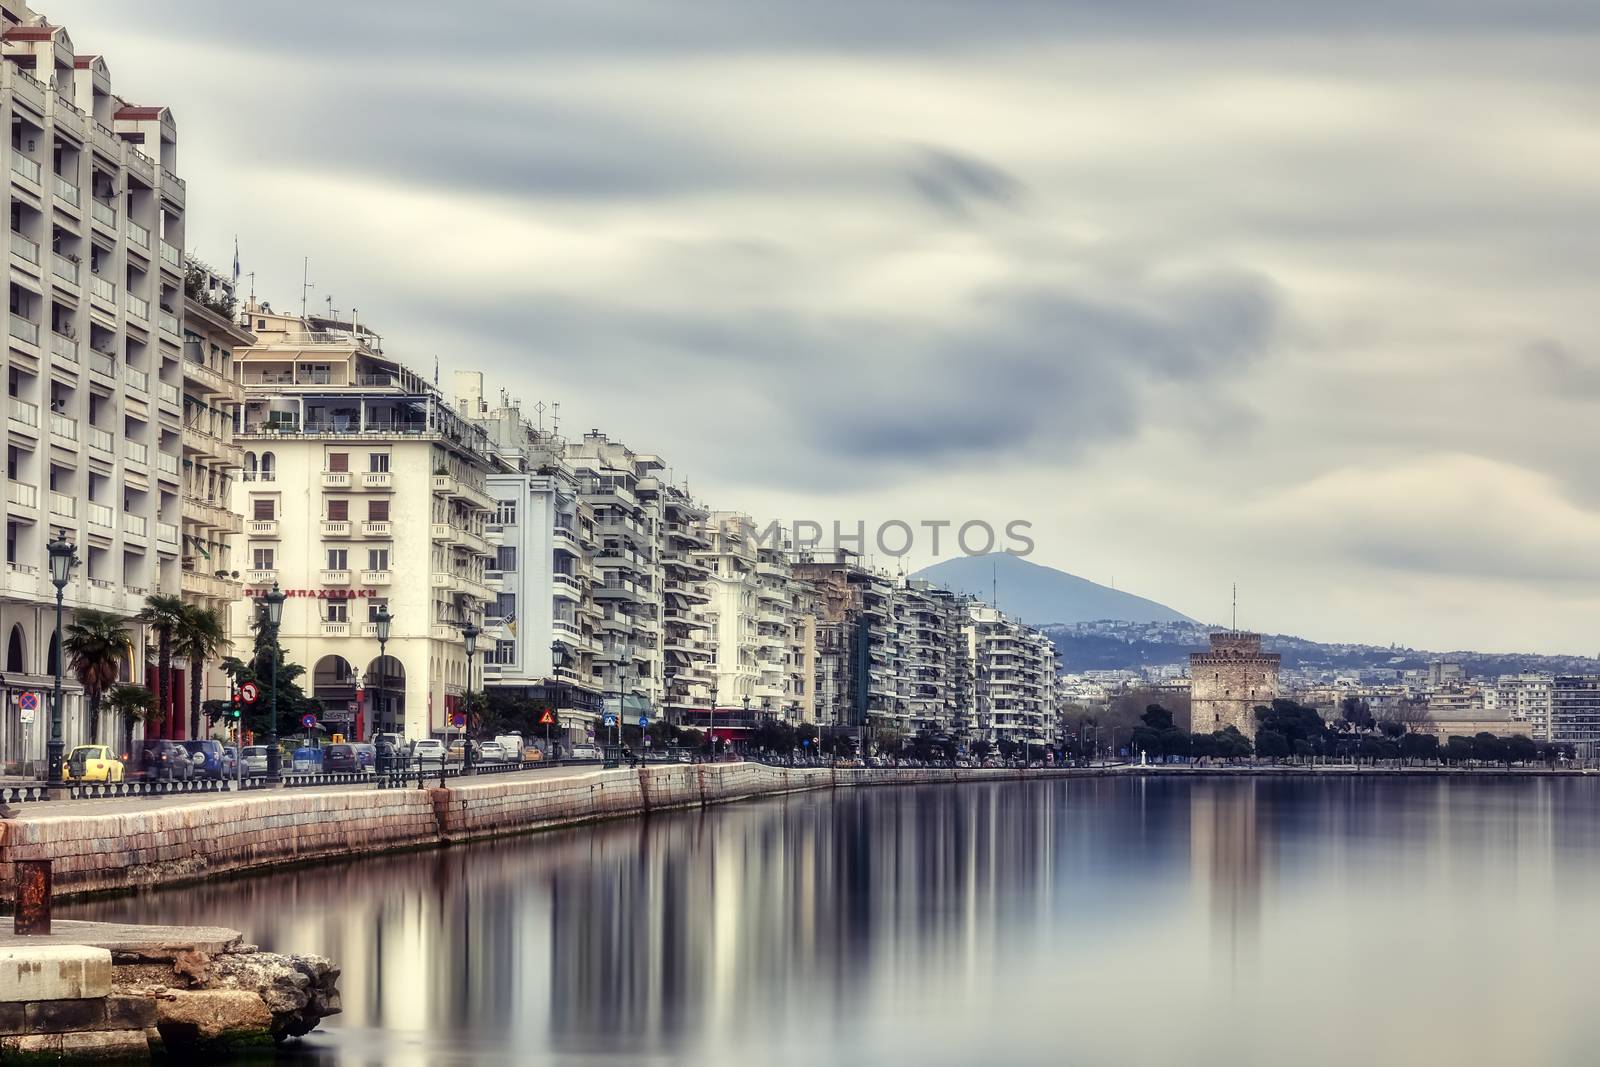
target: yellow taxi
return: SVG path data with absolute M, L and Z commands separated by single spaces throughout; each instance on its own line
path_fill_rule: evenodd
M 82 745 L 72 749 L 64 762 L 62 775 L 64 780 L 87 782 L 120 782 L 124 780 L 125 767 L 108 745 Z

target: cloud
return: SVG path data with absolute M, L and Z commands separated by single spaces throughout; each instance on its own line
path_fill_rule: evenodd
M 1024 184 L 1003 169 L 975 156 L 926 145 L 919 151 L 919 158 L 909 172 L 910 183 L 924 199 L 947 215 L 963 219 L 969 217 L 982 205 L 1013 207 L 1024 192 Z

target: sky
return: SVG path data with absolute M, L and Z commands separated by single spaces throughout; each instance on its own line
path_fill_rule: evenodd
M 39 10 L 70 29 L 77 51 L 104 53 L 121 96 L 174 108 L 188 197 L 188 250 L 226 269 L 235 243 L 260 297 L 295 308 L 307 257 L 311 307 L 358 313 L 419 370 L 482 369 L 486 381 L 574 437 L 594 426 L 665 461 L 709 507 L 873 532 L 884 522 L 1029 522 L 1033 560 L 1162 601 L 1195 618 L 1224 621 L 1237 582 L 1240 625 L 1310 637 L 1434 648 L 1595 653 L 1600 649 L 1600 471 L 1592 461 L 1600 383 L 1600 325 L 1591 294 L 1600 269 L 1600 6 L 1589 0 L 1144 0 L 810 0 L 494 0 L 473 4 L 47 0 Z M 906 557 L 875 562 L 908 570 L 934 559 L 924 535 Z

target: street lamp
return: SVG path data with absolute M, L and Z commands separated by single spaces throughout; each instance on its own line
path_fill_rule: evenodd
M 56 591 L 56 622 L 55 631 L 56 657 L 54 679 L 54 699 L 51 716 L 51 734 L 47 745 L 48 781 L 51 786 L 61 786 L 63 746 L 62 736 L 62 689 L 64 650 L 62 646 L 62 625 L 64 590 L 77 559 L 74 545 L 62 534 L 47 545 L 50 577 Z
M 386 671 L 386 644 L 390 637 L 393 616 L 389 612 L 386 605 L 380 605 L 373 617 L 380 649 L 380 655 L 378 661 L 378 673 L 377 692 L 375 696 L 375 725 L 374 734 L 385 732 L 384 727 L 384 708 L 383 699 L 385 695 L 384 686 Z
M 613 735 L 605 766 L 612 767 L 619 765 L 620 732 L 625 700 L 624 669 L 631 664 L 633 656 L 633 647 L 625 644 L 620 650 L 620 656 L 616 666 L 616 675 L 618 706 L 613 722 Z
M 278 652 L 278 636 L 281 623 L 283 606 L 286 596 L 275 581 L 270 591 L 259 599 L 264 622 L 268 629 L 269 651 L 272 658 L 272 666 L 270 680 L 267 768 L 268 778 L 276 784 L 281 780 L 281 755 L 278 748 L 277 694 Z
M 554 675 L 569 664 L 570 658 L 565 646 L 560 641 L 553 641 L 551 645 L 552 661 L 552 674 Z M 545 738 L 546 742 L 545 759 L 553 759 L 555 755 L 551 745 L 550 724 L 545 723 Z M 559 678 L 554 678 L 558 684 L 552 686 L 552 694 L 554 698 L 559 692 Z
M 469 621 L 461 630 L 467 659 L 466 695 L 464 701 L 464 773 L 470 776 L 473 772 L 472 722 L 471 701 L 474 661 L 477 648 L 477 639 L 482 630 Z

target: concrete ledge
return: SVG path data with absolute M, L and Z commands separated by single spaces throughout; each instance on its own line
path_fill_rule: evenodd
M 105 997 L 110 993 L 112 972 L 111 954 L 107 949 L 72 945 L 42 945 L 38 946 L 0 948 L 0 1004 L 86 1000 Z

